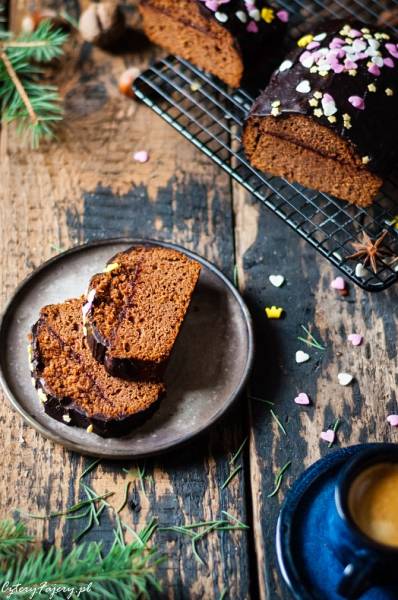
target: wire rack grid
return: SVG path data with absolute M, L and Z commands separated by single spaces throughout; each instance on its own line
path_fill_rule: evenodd
M 242 149 L 241 136 L 245 118 L 254 100 L 245 90 L 231 90 L 218 80 L 181 58 L 169 56 L 151 66 L 134 82 L 135 95 L 196 146 L 270 209 L 356 284 L 368 291 L 380 291 L 386 289 L 398 280 L 398 241 L 398 173 L 386 181 L 381 193 L 371 207 L 365 209 L 346 203 L 326 194 L 311 190 L 285 180 L 262 173 L 251 167 Z M 290 2 L 278 2 L 293 14 L 292 29 L 296 34 L 309 26 L 309 21 L 316 20 L 332 15 L 339 18 L 356 18 L 366 22 L 374 22 L 380 11 L 397 7 L 398 3 L 374 1 L 366 3 L 360 0 L 326 2 L 321 0 L 297 0 Z M 372 239 L 377 237 L 385 230 L 389 231 L 384 244 L 392 256 L 378 263 L 377 274 L 369 269 L 358 269 L 358 263 L 348 257 L 354 252 L 353 242 L 361 241 L 364 230 Z

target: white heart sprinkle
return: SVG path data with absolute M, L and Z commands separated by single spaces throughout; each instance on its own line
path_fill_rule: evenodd
M 260 12 L 258 9 L 255 8 L 249 11 L 249 13 L 250 17 L 256 21 L 259 21 L 261 17 Z
M 315 41 L 316 41 L 320 42 L 324 40 L 326 38 L 327 34 L 326 33 L 323 33 L 319 34 L 312 39 Z
M 228 15 L 225 13 L 221 13 L 223 12 L 216 11 L 214 14 L 215 17 L 219 22 L 224 23 L 228 20 Z
M 300 350 L 298 351 L 297 351 L 295 356 L 296 362 L 296 363 L 300 364 L 306 362 L 310 359 L 310 356 L 306 353 Z
M 278 288 L 282 286 L 285 280 L 285 278 L 281 275 L 270 275 L 269 278 L 270 283 L 274 286 Z
M 340 384 L 340 385 L 345 386 L 349 385 L 353 380 L 353 376 L 351 374 L 342 372 L 338 374 L 338 380 Z
M 235 13 L 237 18 L 243 23 L 246 23 L 247 21 L 247 16 L 245 12 L 243 11 L 238 11 Z
M 307 80 L 302 80 L 296 87 L 296 91 L 300 93 L 309 93 L 311 90 L 310 82 Z
M 282 62 L 279 68 L 279 71 L 282 72 L 288 70 L 293 66 L 293 62 L 289 60 L 286 60 Z
M 355 271 L 355 275 L 360 278 L 364 278 L 368 276 L 368 272 L 365 268 L 361 263 L 358 263 L 356 266 Z

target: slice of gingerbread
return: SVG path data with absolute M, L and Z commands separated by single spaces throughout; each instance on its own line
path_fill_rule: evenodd
M 83 298 L 69 300 L 61 304 L 49 305 L 41 309 L 39 319 L 32 328 L 30 352 L 32 376 L 40 399 L 47 414 L 56 419 L 67 424 L 85 428 L 104 437 L 114 437 L 126 434 L 134 427 L 139 426 L 154 412 L 165 389 L 164 383 L 158 382 L 147 382 L 143 381 L 131 382 L 110 376 L 103 366 L 94 359 L 83 335 L 82 315 Z
M 398 45 L 392 34 L 373 27 L 339 22 L 333 22 L 299 40 L 298 46 L 282 63 L 272 77 L 268 86 L 254 103 L 245 125 L 243 139 L 244 149 L 252 165 L 263 171 L 332 195 L 360 206 L 367 206 L 372 203 L 385 178 L 396 164 L 398 155 L 397 135 L 398 131 Z
M 108 264 L 104 272 L 96 275 L 91 279 L 83 312 L 84 325 L 88 344 L 96 360 L 103 364 L 108 372 L 112 375 L 130 379 L 158 380 L 162 377 L 189 306 L 200 272 L 200 265 L 182 253 L 172 249 L 156 246 L 136 246 L 116 255 Z
M 139 7 L 143 18 L 144 31 L 153 42 L 161 46 L 171 53 L 176 54 L 218 77 L 223 81 L 233 87 L 245 86 L 257 81 L 259 86 L 264 85 L 265 78 L 271 74 L 283 43 L 283 38 L 289 16 L 286 10 L 277 9 L 265 0 L 141 0 Z

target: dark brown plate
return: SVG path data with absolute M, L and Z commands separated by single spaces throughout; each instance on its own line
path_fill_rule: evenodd
M 237 290 L 219 270 L 201 257 L 185 249 L 169 243 L 132 239 L 114 239 L 95 242 L 69 250 L 53 258 L 34 271 L 18 288 L 6 308 L 0 324 L 0 379 L 5 392 L 13 406 L 27 422 L 46 437 L 80 453 L 107 458 L 136 458 L 164 452 L 202 432 L 216 421 L 230 406 L 242 390 L 249 374 L 253 358 L 253 335 L 250 314 Z M 32 385 L 28 363 L 27 336 L 33 323 L 37 320 L 41 306 L 78 296 L 85 292 L 90 276 L 102 270 L 107 260 L 115 254 L 134 244 L 158 245 L 175 248 L 201 263 L 202 270 L 190 309 L 173 353 L 166 375 L 167 393 L 158 410 L 145 424 L 124 437 L 105 439 L 81 429 L 62 424 L 45 414 Z

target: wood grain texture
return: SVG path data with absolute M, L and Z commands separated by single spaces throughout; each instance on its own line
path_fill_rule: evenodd
M 268 406 L 249 397 L 218 426 L 192 444 L 164 458 L 146 461 L 145 494 L 136 480 L 130 488 L 129 502 L 121 516 L 138 530 L 154 515 L 163 526 L 219 517 L 224 509 L 252 525 L 251 535 L 213 534 L 198 547 L 208 566 L 196 563 L 188 540 L 170 532 L 158 532 L 155 543 L 169 555 L 160 572 L 164 587 L 163 598 L 218 598 L 225 589 L 229 598 L 289 599 L 289 595 L 277 569 L 274 540 L 277 515 L 286 490 L 308 465 L 332 450 L 319 440 L 319 433 L 339 418 L 338 446 L 367 441 L 398 441 L 398 432 L 390 430 L 385 416 L 397 411 L 396 288 L 373 296 L 352 288 L 345 299 L 329 289 L 334 270 L 304 242 L 226 176 L 149 110 L 118 95 L 117 80 L 126 65 L 144 66 L 156 53 L 138 38 L 136 51 L 115 56 L 73 41 L 61 66 L 53 74 L 64 96 L 66 115 L 58 140 L 33 153 L 22 148 L 12 127 L 2 128 L 0 143 L 0 244 L 2 259 L 0 278 L 2 304 L 10 297 L 19 281 L 36 266 L 57 251 L 85 241 L 121 235 L 145 236 L 178 242 L 214 261 L 230 277 L 237 262 L 240 285 L 255 319 L 257 344 L 256 363 L 249 394 L 274 402 L 274 409 L 287 431 L 286 437 L 272 418 Z M 5 401 L 0 408 L 0 467 L 5 482 L 0 492 L 1 517 L 8 516 L 17 508 L 34 513 L 66 508 L 83 495 L 78 478 L 90 461 L 61 449 L 26 427 Z M 127 475 L 121 469 L 135 465 L 103 462 L 86 478 L 97 492 L 116 491 L 111 501 L 116 507 L 122 502 Z M 82 524 L 61 519 L 52 522 L 30 521 L 34 530 L 49 541 L 70 547 Z M 251 437 L 242 472 L 223 493 L 219 488 L 229 472 L 228 459 L 248 432 Z M 112 542 L 114 519 L 105 517 L 86 539 L 102 539 L 107 546 Z M 319 352 L 298 342 L 304 323 L 327 348 Z M 293 461 L 277 497 L 266 498 L 273 487 L 275 471 L 289 460 Z M 282 320 L 271 322 L 265 317 L 264 306 L 281 305 L 286 313 Z M 14 27 L 18 27 L 28 3 L 12 1 L 11 11 Z M 337 382 L 338 371 L 350 371 L 356 378 L 352 385 L 343 389 Z M 313 403 L 307 409 L 294 405 L 294 398 L 300 390 L 308 393 Z M 131 159 L 133 151 L 148 149 L 151 161 L 140 166 Z M 362 347 L 353 349 L 346 336 L 355 331 L 366 336 Z M 282 273 L 287 279 L 281 290 L 271 286 L 267 276 Z M 297 349 L 309 351 L 310 362 L 297 366 L 294 357 Z M 77 16 L 79 5 L 71 0 L 61 4 Z
M 255 322 L 257 353 L 250 394 L 275 402 L 274 410 L 287 430 L 287 436 L 283 435 L 264 404 L 251 401 L 250 419 L 252 431 L 250 450 L 250 470 L 253 505 L 253 526 L 258 565 L 260 597 L 266 599 L 290 597 L 277 568 L 274 539 L 277 517 L 285 492 L 303 470 L 326 453 L 335 451 L 318 438 L 320 433 L 332 425 L 336 418 L 342 419 L 335 447 L 374 441 L 398 441 L 398 434 L 386 422 L 387 415 L 396 411 L 397 357 L 396 349 L 397 317 L 394 307 L 397 301 L 396 287 L 381 293 L 371 295 L 351 286 L 349 296 L 343 298 L 329 287 L 337 273 L 303 241 L 299 240 L 286 226 L 256 203 L 244 192 L 236 187 L 234 195 L 237 238 L 236 252 L 241 259 L 241 280 L 244 285 L 244 295 L 250 306 Z M 326 347 L 325 352 L 309 348 L 296 339 L 302 335 L 301 324 L 307 326 Z M 290 460 L 292 464 L 283 482 L 281 491 L 277 497 L 267 498 L 267 494 L 273 489 L 273 479 L 277 469 Z M 268 321 L 263 308 L 272 304 L 285 308 L 285 317 L 278 321 Z M 279 290 L 268 282 L 269 274 L 284 274 L 287 283 Z M 343 371 L 351 373 L 356 378 L 349 387 L 341 387 L 336 375 Z M 293 402 L 298 392 L 305 392 L 311 397 L 311 406 L 302 408 Z M 346 337 L 353 332 L 364 334 L 364 344 L 354 349 Z M 294 352 L 301 348 L 312 356 L 309 362 L 297 365 Z
M 232 197 L 228 178 L 144 106 L 120 96 L 117 90 L 117 79 L 127 64 L 144 66 L 154 53 L 152 49 L 114 56 L 71 40 L 65 58 L 53 74 L 65 99 L 65 119 L 58 131 L 58 139 L 34 152 L 22 147 L 13 127 L 3 127 L 0 142 L 1 160 L 0 243 L 3 260 L 0 274 L 3 305 L 26 274 L 58 250 L 93 239 L 121 236 L 148 237 L 174 241 L 200 253 L 217 265 L 232 279 L 234 260 Z M 219 518 L 224 509 L 246 522 L 246 498 L 244 469 L 223 492 L 220 488 L 229 473 L 228 461 L 243 439 L 242 411 L 239 407 L 210 432 L 192 444 L 160 459 L 146 461 L 145 494 L 136 480 L 131 487 L 129 502 L 120 516 L 138 530 L 152 517 L 157 517 L 161 527 Z M 0 468 L 5 482 L 1 492 L 1 517 L 9 517 L 18 507 L 22 512 L 42 513 L 64 509 L 84 497 L 79 478 L 89 461 L 52 444 L 26 426 L 5 401 L 1 403 Z M 197 546 L 206 564 L 199 564 L 193 555 L 189 539 L 170 532 L 158 532 L 155 541 L 161 552 L 167 552 L 168 559 L 159 570 L 164 590 L 160 598 L 218 598 L 225 589 L 231 598 L 249 598 L 250 570 L 247 534 L 240 532 L 213 533 Z M 103 462 L 85 478 L 97 492 L 114 491 L 111 501 L 116 508 L 122 502 L 127 476 L 122 470 L 136 465 Z M 83 524 L 75 520 L 55 519 L 49 522 L 30 520 L 29 524 L 38 535 L 69 548 Z M 113 540 L 114 518 L 104 515 L 99 529 L 93 529 L 86 539 L 101 539 L 107 547 Z M 13 25 L 17 27 L 28 5 L 22 1 L 12 4 Z M 148 150 L 151 160 L 145 164 L 135 163 L 131 154 L 140 149 Z

